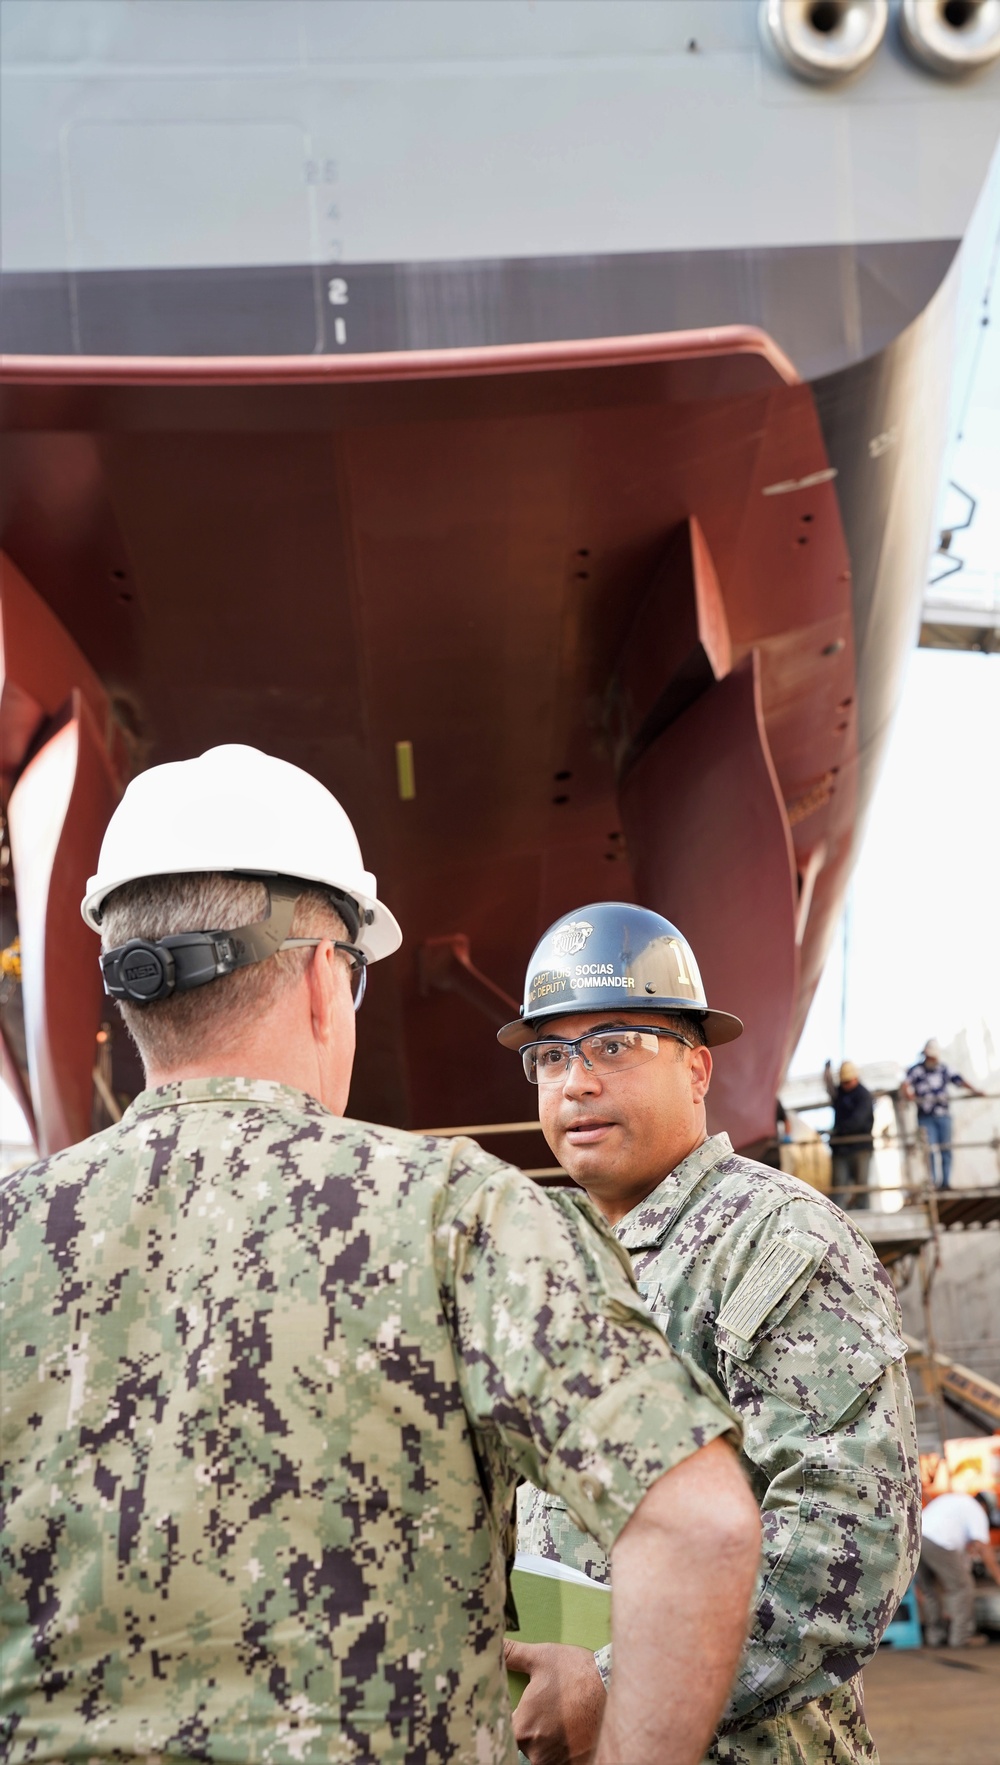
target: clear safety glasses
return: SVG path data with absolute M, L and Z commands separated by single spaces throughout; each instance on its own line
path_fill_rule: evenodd
M 589 1033 L 573 1040 L 544 1040 L 531 1043 L 520 1049 L 526 1076 L 531 1083 L 538 1085 L 558 1084 L 564 1081 L 573 1060 L 579 1057 L 588 1071 L 596 1071 L 602 1080 L 651 1060 L 658 1055 L 660 1038 L 672 1039 L 687 1047 L 694 1045 L 677 1031 L 656 1026 L 637 1026 Z
M 347 956 L 350 968 L 350 982 L 355 1013 L 359 1010 L 364 998 L 366 989 L 368 957 L 364 952 L 355 946 L 346 942 L 331 939 L 334 948 Z M 316 937 L 292 937 L 284 940 L 279 947 L 282 950 L 295 947 L 317 946 L 327 940 Z

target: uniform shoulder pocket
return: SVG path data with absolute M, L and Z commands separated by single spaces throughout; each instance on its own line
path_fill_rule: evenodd
M 774 1242 L 755 1270 L 748 1271 L 720 1311 L 717 1326 L 717 1346 L 731 1366 L 727 1384 L 731 1400 L 738 1412 L 763 1397 L 776 1399 L 805 1414 L 816 1429 L 825 1432 L 850 1416 L 887 1369 L 905 1356 L 905 1343 L 883 1315 L 857 1298 L 845 1296 L 841 1280 L 827 1277 L 826 1244 L 807 1233 L 793 1232 Z M 799 1258 L 773 1256 L 777 1247 L 799 1248 Z M 760 1277 L 755 1285 L 748 1285 L 756 1271 Z
M 829 1246 L 825 1241 L 792 1227 L 776 1237 L 750 1266 L 724 1301 L 717 1318 L 717 1334 L 720 1346 L 741 1359 L 766 1329 L 773 1327 L 795 1303 L 826 1256 Z

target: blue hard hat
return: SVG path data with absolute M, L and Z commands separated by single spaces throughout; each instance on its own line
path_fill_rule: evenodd
M 729 1042 L 742 1034 L 743 1024 L 736 1016 L 709 1008 L 694 954 L 680 931 L 662 915 L 630 903 L 602 902 L 582 907 L 556 921 L 545 933 L 533 952 L 526 974 L 524 1000 L 520 1016 L 497 1032 L 500 1043 L 515 1050 L 536 1039 L 542 1024 L 574 1012 L 623 1011 L 690 1013 L 699 1019 L 709 1047 Z

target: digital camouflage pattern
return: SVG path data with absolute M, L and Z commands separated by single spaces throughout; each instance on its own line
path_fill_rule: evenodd
M 641 1306 L 623 1252 L 568 1196 L 552 1197 L 466 1140 L 436 1141 L 337 1119 L 311 1098 L 271 1082 L 189 1081 L 142 1094 L 117 1126 L 0 1184 L 4 1236 L 2 1340 L 3 1511 L 0 1520 L 0 1756 L 6 1761 L 266 1762 L 270 1765 L 362 1765 L 369 1761 L 487 1765 L 514 1760 L 501 1642 L 515 1480 L 525 1474 L 554 1493 L 607 1550 L 652 1480 L 711 1439 L 738 1430 L 712 1388 L 703 1389 L 674 1357 Z
M 718 1737 L 708 1756 L 711 1765 L 810 1765 L 859 1765 L 879 1765 L 878 1754 L 865 1722 L 862 1679 L 860 1672 L 843 1685 L 796 1708 L 785 1710 L 755 1722 L 734 1728 Z
M 744 1467 L 762 1508 L 764 1561 L 752 1628 L 719 1737 L 708 1756 L 717 1765 L 866 1765 L 878 1759 L 864 1720 L 859 1669 L 871 1657 L 915 1570 L 920 1540 L 920 1492 L 914 1419 L 895 1291 L 867 1242 L 838 1208 L 794 1178 L 734 1154 L 725 1133 L 707 1139 L 614 1228 L 631 1257 L 640 1290 L 672 1345 L 707 1374 L 744 1423 Z M 519 1548 L 559 1559 L 603 1581 L 610 1577 L 606 1556 L 578 1529 L 558 1495 L 522 1489 L 519 1500 Z M 597 1656 L 607 1678 L 610 1649 Z

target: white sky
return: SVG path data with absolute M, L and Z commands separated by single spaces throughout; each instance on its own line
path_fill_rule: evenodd
M 848 897 L 846 1036 L 841 1044 L 841 1016 L 844 975 L 842 925 L 838 932 L 791 1067 L 792 1075 L 818 1073 L 826 1058 L 912 1063 L 930 1035 L 946 1043 L 965 1028 L 977 1044 L 984 1020 L 1000 1052 L 1000 656 L 918 650 L 913 660 Z

